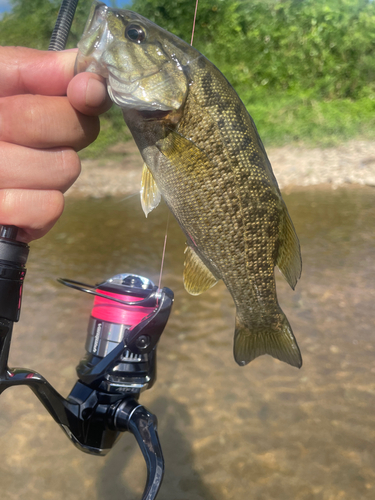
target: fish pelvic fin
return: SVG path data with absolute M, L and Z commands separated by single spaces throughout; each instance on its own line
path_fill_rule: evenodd
M 157 207 L 160 202 L 161 198 L 161 194 L 157 186 L 153 176 L 147 165 L 144 162 L 142 174 L 140 195 L 141 199 L 141 205 L 147 219 L 148 214 L 155 208 Z
M 192 295 L 199 295 L 216 284 L 218 280 L 203 262 L 194 250 L 188 245 L 185 250 L 185 260 L 183 276 L 183 280 L 186 291 Z
M 283 221 L 280 230 L 280 246 L 276 263 L 282 273 L 293 290 L 295 287 L 297 282 L 301 275 L 302 269 L 302 263 L 299 240 L 290 217 L 285 206 Z
M 259 356 L 266 354 L 298 368 L 302 367 L 302 357 L 297 343 L 289 323 L 284 313 L 281 310 L 279 314 L 281 321 L 273 323 L 274 327 L 267 325 L 254 331 L 254 329 L 242 324 L 236 316 L 236 321 L 234 341 L 234 357 L 236 361 L 240 366 L 244 366 Z

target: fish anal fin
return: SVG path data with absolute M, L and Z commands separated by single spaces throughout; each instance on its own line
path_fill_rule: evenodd
M 285 207 L 284 215 L 284 219 L 281 225 L 280 238 L 280 245 L 276 264 L 288 282 L 292 289 L 294 289 L 299 278 L 300 278 L 302 269 L 302 262 L 299 241 L 292 222 L 286 208 Z
M 160 202 L 161 198 L 161 194 L 157 186 L 153 176 L 148 166 L 144 163 L 143 167 L 141 185 L 140 195 L 141 199 L 141 205 L 146 217 L 153 209 L 157 207 Z
M 194 250 L 189 246 L 187 246 L 185 252 L 185 260 L 183 276 L 184 286 L 187 292 L 193 295 L 199 295 L 216 284 L 218 280 L 203 262 Z
M 279 316 L 282 320 L 277 322 L 278 326 L 273 327 L 266 324 L 262 327 L 252 328 L 242 324 L 236 316 L 236 322 L 234 342 L 234 356 L 236 361 L 240 366 L 244 366 L 259 356 L 266 354 L 298 368 L 302 367 L 302 358 L 299 348 L 288 321 L 281 310 Z

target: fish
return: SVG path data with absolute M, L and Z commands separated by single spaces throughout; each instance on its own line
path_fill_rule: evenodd
M 101 2 L 94 2 L 79 45 L 75 72 L 90 71 L 101 75 L 106 79 L 109 96 L 122 110 L 124 118 L 144 160 L 141 193 L 141 203 L 146 215 L 157 206 L 162 196 L 187 237 L 183 278 L 185 288 L 191 295 L 198 295 L 222 280 L 231 294 L 236 307 L 233 353 L 238 365 L 243 366 L 265 353 L 298 368 L 302 366 L 301 353 L 288 320 L 278 303 L 274 271 L 277 266 L 293 290 L 301 274 L 302 264 L 299 240 L 280 191 L 270 163 L 254 122 L 238 95 L 219 69 L 194 47 L 135 12 L 109 7 Z

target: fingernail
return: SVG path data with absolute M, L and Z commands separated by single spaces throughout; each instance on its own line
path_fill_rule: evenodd
M 87 85 L 86 90 L 86 105 L 90 107 L 98 107 L 102 105 L 106 101 L 107 97 L 107 92 L 104 84 L 94 78 L 90 78 Z

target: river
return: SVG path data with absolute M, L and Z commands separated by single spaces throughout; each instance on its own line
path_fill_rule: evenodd
M 304 366 L 298 370 L 265 355 L 242 369 L 233 361 L 232 350 L 235 311 L 231 298 L 222 282 L 199 297 L 188 296 L 182 285 L 184 238 L 179 226 L 171 218 L 162 284 L 174 290 L 175 301 L 171 317 L 158 346 L 158 379 L 154 387 L 141 395 L 141 402 L 158 416 L 160 438 L 166 464 L 165 478 L 157 500 L 232 500 L 241 498 L 255 500 L 336 500 L 373 499 L 375 495 L 375 195 L 374 188 L 350 186 L 334 190 L 319 186 L 293 190 L 284 196 L 301 242 L 303 261 L 303 276 L 294 293 L 276 270 L 279 301 L 292 326 L 302 352 Z M 26 366 L 39 371 L 65 396 L 76 381 L 75 366 L 82 355 L 92 297 L 59 285 L 55 280 L 60 276 L 95 284 L 123 271 L 141 274 L 157 282 L 167 218 L 166 206 L 159 207 L 145 219 L 137 196 L 128 198 L 68 199 L 65 214 L 46 237 L 32 244 L 28 265 L 21 319 L 15 330 L 10 359 L 11 366 Z M 0 425 L 0 481 L 3 500 L 137 500 L 141 498 L 146 476 L 143 458 L 132 435 L 125 434 L 106 458 L 84 455 L 73 446 L 28 388 L 12 388 L 1 396 Z

